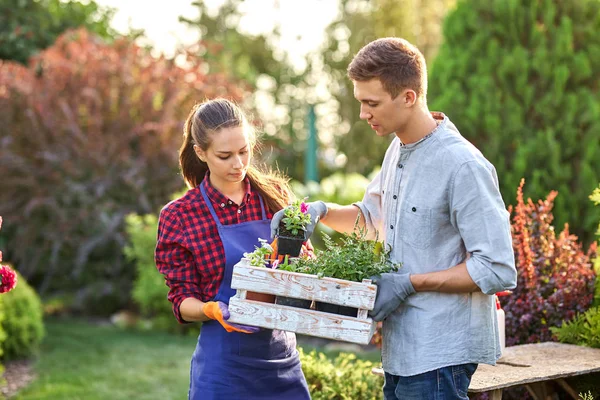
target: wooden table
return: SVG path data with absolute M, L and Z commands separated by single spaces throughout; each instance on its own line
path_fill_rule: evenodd
M 549 382 L 555 382 L 559 385 L 574 399 L 579 399 L 578 393 L 569 386 L 565 379 L 566 378 L 600 371 L 600 349 L 596 349 L 580 346 L 549 342 L 530 344 L 507 347 L 495 366 L 480 364 L 472 378 L 468 393 L 489 393 L 492 400 L 498 400 L 502 398 L 503 389 L 512 387 L 525 386 L 535 400 L 542 400 L 553 399 L 553 390 Z M 375 367 L 372 372 L 378 375 L 383 375 L 383 370 Z

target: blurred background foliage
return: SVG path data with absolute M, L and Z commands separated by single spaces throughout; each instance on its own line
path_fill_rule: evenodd
M 431 108 L 445 112 L 457 125 L 461 133 L 476 145 L 496 167 L 505 203 L 510 203 L 521 178 L 526 178 L 525 197 L 544 198 L 550 190 L 558 190 L 554 210 L 556 225 L 570 224 L 570 230 L 588 243 L 594 238 L 594 229 L 600 217 L 600 210 L 587 199 L 600 180 L 600 81 L 598 77 L 600 66 L 600 2 L 596 0 L 559 1 L 547 0 L 498 0 L 487 2 L 469 0 L 461 2 L 444 22 L 444 41 L 431 69 L 429 84 Z
M 176 163 L 183 120 L 192 104 L 209 97 L 224 96 L 237 100 L 251 111 L 264 139 L 259 161 L 276 166 L 290 176 L 297 195 L 345 204 L 360 200 L 367 183 L 377 170 L 389 141 L 377 138 L 358 117 L 359 106 L 352 94 L 352 83 L 346 78 L 346 67 L 357 50 L 372 39 L 384 36 L 403 36 L 421 48 L 430 66 L 430 109 L 445 111 L 467 138 L 476 144 L 497 168 L 506 204 L 512 204 L 520 177 L 526 177 L 525 196 L 538 199 L 557 189 L 554 212 L 557 226 L 570 222 L 570 232 L 577 234 L 587 246 L 593 239 L 600 215 L 587 198 L 600 181 L 599 144 L 600 87 L 594 72 L 600 69 L 599 0 L 560 2 L 545 0 L 479 2 L 472 0 L 340 0 L 338 17 L 328 26 L 322 47 L 306 56 L 304 66 L 294 64 L 287 53 L 277 46 L 280 28 L 259 36 L 242 32 L 238 26 L 244 0 L 225 0 L 220 8 L 210 11 L 205 1 L 195 1 L 199 17 L 181 16 L 181 23 L 200 34 L 200 42 L 166 57 L 136 43 L 144 31 L 115 32 L 108 23 L 115 12 L 92 1 L 0 0 L 0 177 L 0 213 L 6 220 L 0 236 L 0 249 L 42 297 L 47 310 L 106 315 L 127 307 L 150 317 L 171 311 L 158 303 L 167 290 L 159 276 L 152 274 L 155 219 L 158 209 L 184 188 Z M 307 116 L 311 106 L 317 114 L 319 181 L 304 181 L 308 129 Z M 317 247 L 321 236 L 312 237 Z M 136 243 L 137 233 L 146 236 Z
M 145 32 L 133 29 L 119 34 L 109 24 L 116 11 L 89 0 L 0 0 L 0 214 L 5 219 L 0 244 L 4 259 L 20 272 L 18 288 L 0 298 L 0 362 L 36 355 L 45 332 L 42 315 L 112 316 L 114 325 L 196 335 L 198 324 L 179 325 L 173 317 L 164 280 L 155 268 L 153 256 L 159 208 L 185 190 L 176 159 L 184 120 L 193 103 L 217 96 L 232 98 L 250 110 L 264 142 L 257 162 L 273 165 L 289 175 L 296 196 L 348 205 L 358 200 L 377 171 L 390 140 L 377 138 L 359 117 L 359 108 L 345 70 L 353 55 L 365 44 L 378 37 L 401 36 L 418 45 L 429 63 L 429 109 L 445 112 L 497 168 L 505 204 L 513 204 L 513 239 L 521 288 L 504 301 L 510 344 L 552 340 L 598 347 L 600 281 L 591 282 L 600 271 L 594 240 L 600 235 L 600 85 L 600 0 L 339 0 L 338 15 L 326 29 L 324 43 L 297 65 L 279 45 L 281 25 L 260 36 L 239 30 L 245 0 L 223 0 L 219 9 L 210 8 L 207 1 L 194 1 L 199 17 L 181 16 L 180 22 L 200 35 L 200 41 L 169 56 L 160 55 L 142 41 Z M 381 384 L 370 374 L 358 376 L 352 356 L 343 356 L 326 365 L 322 355 L 304 353 L 305 374 L 316 392 L 327 384 L 333 398 L 368 398 L 377 396 Z M 73 334 L 70 324 L 50 323 L 46 366 L 85 352 L 78 347 L 57 350 L 52 336 Z M 316 111 L 318 180 L 305 180 L 310 109 Z M 132 346 L 141 336 L 95 329 L 83 335 L 100 344 L 89 352 L 104 354 L 110 340 Z M 322 246 L 320 231 L 334 233 L 321 225 L 311 239 L 317 248 Z M 166 339 L 147 333 L 152 343 L 164 343 Z M 76 367 L 73 380 L 80 382 L 80 370 Z M 152 364 L 143 355 L 139 365 Z M 120 355 L 124 350 L 117 345 L 111 348 Z

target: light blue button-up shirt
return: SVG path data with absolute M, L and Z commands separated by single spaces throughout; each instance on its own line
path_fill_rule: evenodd
M 461 136 L 454 124 L 446 116 L 431 134 L 415 144 L 403 145 L 398 138 L 394 139 L 386 153 L 381 171 L 369 185 L 362 201 L 355 204 L 361 209 L 370 232 L 377 232 L 391 248 L 391 260 L 403 264 L 398 273 L 418 274 L 445 270 L 465 261 L 471 277 L 482 292 L 452 294 L 433 292 L 419 292 L 414 294 L 383 322 L 382 360 L 384 371 L 395 375 L 411 376 L 447 366 L 468 363 L 484 363 L 493 365 L 500 356 L 500 347 L 494 293 L 516 287 L 516 272 L 511 238 L 509 216 L 498 189 L 498 178 L 494 167 L 477 148 Z

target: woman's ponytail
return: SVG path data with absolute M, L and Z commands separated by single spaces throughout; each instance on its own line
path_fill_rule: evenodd
M 199 159 L 193 147 L 194 143 L 192 135 L 192 126 L 194 115 L 199 105 L 193 107 L 184 125 L 184 140 L 179 150 L 179 160 L 182 173 L 185 182 L 189 188 L 194 188 L 202 181 L 208 169 L 208 165 Z

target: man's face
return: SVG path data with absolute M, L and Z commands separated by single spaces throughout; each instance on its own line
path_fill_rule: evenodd
M 404 91 L 399 94 L 395 99 L 384 89 L 381 82 L 377 77 L 367 81 L 353 81 L 354 85 L 354 97 L 361 103 L 360 108 L 360 118 L 366 120 L 377 135 L 383 137 L 396 132 L 401 132 L 406 124 L 408 113 L 405 101 Z

